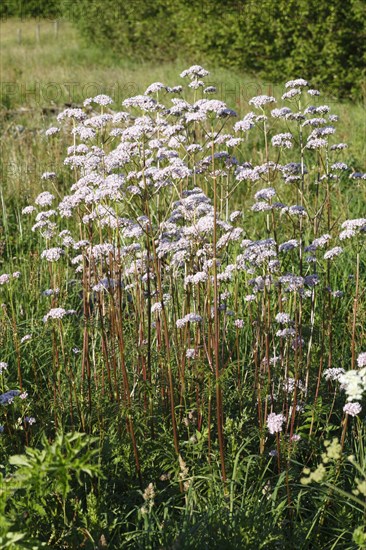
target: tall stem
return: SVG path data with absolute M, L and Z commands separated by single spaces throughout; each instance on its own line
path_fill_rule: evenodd
M 356 285 L 354 302 L 353 309 L 352 335 L 351 346 L 351 369 L 353 370 L 355 367 L 355 353 L 356 331 L 356 322 L 358 305 L 359 289 L 359 277 L 360 259 L 360 255 L 357 251 L 356 262 Z
M 218 306 L 219 302 L 217 272 L 217 260 L 216 256 L 217 250 L 217 179 L 215 174 L 214 151 L 214 145 L 212 142 L 212 161 L 214 201 L 213 243 L 213 275 L 214 297 L 214 353 L 215 367 L 216 389 L 216 410 L 218 437 L 221 463 L 222 478 L 225 483 L 226 477 L 224 449 L 223 424 L 222 396 L 220 378 L 219 340 L 219 311 Z

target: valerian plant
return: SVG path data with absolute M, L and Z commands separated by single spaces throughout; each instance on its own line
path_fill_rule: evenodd
M 348 419 L 361 414 L 364 355 L 359 317 L 364 310 L 364 267 L 363 252 L 366 218 L 340 219 L 336 203 L 344 185 L 362 186 L 366 174 L 355 172 L 341 160 L 346 145 L 335 138 L 338 117 L 319 99 L 320 93 L 301 77 L 287 82 L 281 100 L 269 95 L 254 96 L 249 102 L 251 110 L 240 121 L 234 111 L 222 101 L 214 98 L 215 88 L 204 84 L 209 72 L 196 64 L 180 74 L 188 85 L 169 86 L 157 81 L 142 94 L 124 100 L 120 111 L 107 94 L 86 99 L 82 107 L 65 109 L 45 135 L 55 141 L 63 131 L 71 138 L 64 163 L 70 170 L 68 194 L 59 197 L 56 172 L 43 174 L 45 189 L 22 214 L 35 218 L 31 226 L 40 271 L 37 334 L 26 340 L 14 337 L 17 369 L 12 381 L 21 391 L 25 378 L 47 405 L 48 417 L 43 429 L 51 434 L 61 427 L 99 435 L 101 448 L 119 465 L 118 452 L 123 453 L 125 475 L 143 491 L 145 506 L 133 505 L 146 536 L 151 516 L 158 531 L 160 507 L 157 480 L 189 498 L 201 467 L 223 483 L 223 495 L 236 467 L 235 453 L 250 429 L 250 451 L 269 475 L 260 488 L 281 508 L 285 505 L 292 522 L 299 496 L 297 463 L 307 463 L 318 450 L 318 441 L 330 434 L 341 437 L 340 449 L 352 449 L 356 427 Z M 2 274 L 0 280 L 7 302 L 2 313 L 7 331 L 16 326 L 12 275 Z M 42 339 L 48 369 L 24 368 L 24 353 L 38 340 Z M 60 496 L 65 526 L 70 521 L 64 504 L 70 488 L 66 477 Z M 244 146 L 257 132 L 262 148 L 249 151 Z M 280 480 L 272 493 L 269 472 Z M 232 484 L 232 503 L 240 485 Z M 282 490 L 285 501 L 277 501 Z M 113 438 L 114 450 L 107 448 Z

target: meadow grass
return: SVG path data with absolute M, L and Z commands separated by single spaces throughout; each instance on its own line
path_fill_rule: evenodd
M 2 78 L 1 145 L 2 149 L 0 289 L 1 441 L 0 546 L 10 548 L 249 548 L 351 549 L 365 547 L 365 401 L 363 396 L 366 328 L 364 234 L 365 229 L 364 106 L 343 104 L 308 95 L 303 83 L 292 101 L 279 100 L 285 89 L 224 70 L 214 70 L 207 77 L 201 67 L 191 68 L 185 81 L 178 77 L 184 62 L 160 66 L 128 65 L 108 53 L 85 47 L 71 26 L 61 21 L 57 41 L 52 22 L 40 22 L 39 43 L 35 33 L 36 21 L 2 22 Z M 184 85 L 183 94 L 155 86 L 148 98 L 127 99 L 142 94 L 152 81 Z M 185 85 L 201 79 L 218 89 L 212 97 Z M 303 113 L 302 118 L 271 114 L 271 109 L 285 105 Z M 50 82 L 62 94 L 52 102 L 45 92 Z M 176 98 L 176 114 L 166 113 L 160 103 L 171 107 L 170 97 Z M 350 148 L 331 149 L 330 145 L 347 141 Z M 61 130 L 48 137 L 44 131 L 54 125 Z M 76 81 L 71 99 L 65 84 Z M 344 370 L 352 379 L 339 382 Z M 312 103 L 319 111 L 304 111 Z M 96 97 L 83 107 L 84 98 Z M 340 114 L 339 123 L 328 117 Z
M 10 19 L 1 22 L 0 45 L 1 49 L 0 70 L 1 92 L 0 100 L 1 110 L 1 159 L 5 182 L 16 194 L 25 198 L 38 194 L 40 175 L 51 166 L 58 167 L 62 155 L 61 151 L 53 151 L 51 159 L 39 133 L 50 125 L 58 111 L 67 104 L 80 105 L 86 97 L 104 93 L 108 94 L 119 104 L 128 97 L 142 93 L 151 82 L 160 81 L 173 86 L 177 81 L 177 76 L 186 66 L 185 60 L 157 65 L 127 62 L 123 58 L 123 51 L 120 56 L 84 43 L 74 28 L 68 22 L 60 20 L 56 39 L 54 21 L 29 19 L 20 20 Z M 262 94 L 275 95 L 282 91 L 283 84 L 262 81 L 254 76 L 213 67 L 208 84 L 217 86 L 217 97 L 228 104 L 240 114 L 244 114 L 250 110 L 248 102 L 251 97 Z M 350 147 L 345 160 L 354 170 L 361 170 L 366 156 L 366 112 L 364 103 L 338 102 L 335 98 L 324 97 L 323 101 L 333 107 L 340 116 L 338 131 L 339 139 L 348 143 Z M 39 43 L 36 30 L 39 24 Z M 19 31 L 21 31 L 21 43 L 19 43 Z

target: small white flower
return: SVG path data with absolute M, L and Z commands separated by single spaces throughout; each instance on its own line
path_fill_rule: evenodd
M 336 257 L 340 255 L 343 251 L 344 250 L 340 247 L 334 247 L 326 252 L 323 257 L 327 260 L 331 260 Z
M 0 285 L 3 285 L 9 283 L 10 279 L 10 275 L 8 274 L 4 274 L 0 275 Z
M 249 100 L 249 104 L 252 105 L 257 108 L 261 108 L 266 105 L 271 103 L 275 103 L 276 99 L 272 96 L 263 95 L 259 95 L 254 97 Z
M 360 401 L 364 392 L 366 388 L 366 367 L 361 368 L 363 369 L 357 370 L 350 370 L 345 373 L 338 378 L 340 382 L 347 395 L 347 402 Z
M 56 178 L 56 173 L 54 172 L 44 172 L 41 177 L 42 180 L 52 179 Z
M 47 206 L 51 204 L 55 197 L 50 193 L 48 192 L 42 192 L 37 196 L 34 203 L 40 206 Z
M 289 91 L 287 92 L 282 95 L 282 99 L 284 100 L 287 99 L 291 99 L 296 96 L 301 94 L 301 90 L 298 88 L 293 88 Z
M 0 375 L 2 374 L 3 370 L 7 370 L 8 366 L 9 365 L 5 362 L 0 362 Z
M 272 137 L 271 141 L 272 145 L 272 146 L 277 147 L 292 148 L 293 144 L 292 139 L 293 141 L 293 135 L 290 133 L 281 133 Z
M 52 308 L 43 318 L 43 322 L 45 323 L 50 319 L 61 319 L 65 316 L 74 314 L 76 312 L 73 310 L 66 310 L 63 308 Z
M 176 324 L 177 328 L 183 328 L 188 322 L 193 323 L 197 323 L 202 321 L 202 317 L 200 315 L 192 313 L 188 313 L 184 318 L 176 320 Z
M 84 106 L 87 106 L 91 104 L 91 103 L 95 103 L 99 105 L 104 106 L 111 104 L 113 102 L 112 98 L 107 95 L 103 94 L 99 94 L 101 95 L 98 95 L 93 98 L 89 98 L 84 101 Z
M 54 262 L 59 260 L 61 256 L 64 252 L 63 251 L 60 247 L 57 247 L 48 249 L 42 251 L 41 256 L 42 259 L 45 259 L 50 262 Z
M 209 73 L 209 72 L 202 67 L 198 65 L 194 65 L 189 68 L 183 71 L 180 75 L 181 78 L 189 77 L 191 80 L 199 78 L 202 78 L 210 74 Z
M 158 313 L 162 311 L 162 303 L 160 302 L 155 302 L 151 307 L 151 313 L 155 313 L 156 312 Z
M 308 87 L 309 85 L 309 83 L 304 79 L 301 78 L 297 79 L 288 81 L 285 85 L 285 88 L 291 88 L 304 87 Z M 308 93 L 310 91 L 309 89 Z
M 22 209 L 22 214 L 26 215 L 31 214 L 36 210 L 35 207 L 30 205 L 31 206 L 27 206 Z
M 289 324 L 292 322 L 291 319 L 290 315 L 286 313 L 278 313 L 275 318 L 276 322 L 280 324 Z
M 354 403 L 348 403 L 343 407 L 343 411 L 347 414 L 354 417 L 355 416 L 356 416 L 361 412 L 362 408 L 360 404 L 356 402 L 352 402 Z
M 284 414 L 280 414 L 270 413 L 267 418 L 267 424 L 270 434 L 274 434 L 282 431 L 282 426 L 285 420 Z
M 345 372 L 343 368 L 329 368 L 324 371 L 323 375 L 327 381 L 339 381 L 341 376 L 346 373 Z
M 149 95 L 153 93 L 157 93 L 162 90 L 166 90 L 166 86 L 160 82 L 156 82 L 152 84 L 146 89 L 146 90 L 144 95 Z
M 52 136 L 60 132 L 60 128 L 56 127 L 50 127 L 45 131 L 45 135 L 48 137 Z

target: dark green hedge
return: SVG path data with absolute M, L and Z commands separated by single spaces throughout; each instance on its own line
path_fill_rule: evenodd
M 3 19 L 7 17 L 17 17 L 22 18 L 31 17 L 54 18 L 62 16 L 62 8 L 59 1 L 55 0 L 0 0 L 0 17 Z
M 259 74 L 268 80 L 279 81 L 300 76 L 311 80 L 313 84 L 340 97 L 360 98 L 365 96 L 366 34 L 365 0 L 260 0 L 256 1 L 224 0 L 75 0 L 73 12 L 74 19 L 81 29 L 91 41 L 112 49 L 123 57 L 161 62 L 179 57 L 197 63 L 209 62 Z
M 123 58 L 159 62 L 181 58 L 188 62 L 217 64 L 255 73 L 271 81 L 302 77 L 339 97 L 363 98 L 366 94 L 365 72 L 366 60 L 366 0 L 58 0 L 12 0 L 2 0 L 3 4 L 22 5 L 23 13 L 38 15 L 44 12 L 49 16 L 62 8 L 64 16 L 73 20 L 85 36 L 92 42 L 111 49 Z

